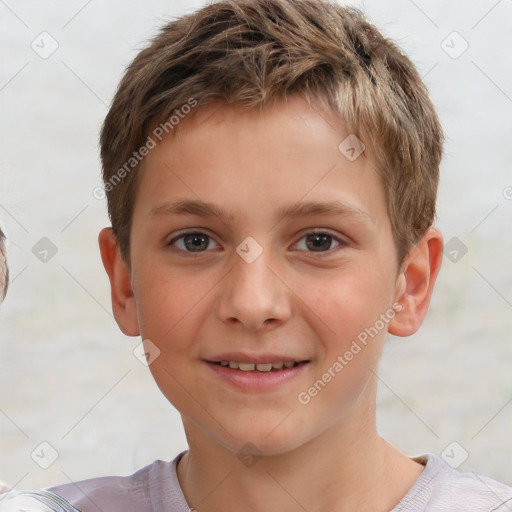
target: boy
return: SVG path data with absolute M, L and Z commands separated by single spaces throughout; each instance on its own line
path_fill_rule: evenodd
M 111 225 L 98 236 L 102 259 L 110 280 L 114 315 L 123 333 L 143 338 L 150 370 L 163 393 L 181 413 L 190 449 L 170 463 L 157 461 L 129 477 L 105 477 L 59 486 L 34 497 L 54 510 L 109 511 L 349 511 L 503 511 L 512 508 L 512 489 L 491 479 L 456 472 L 432 454 L 410 459 L 380 438 L 376 430 L 375 409 L 378 362 L 387 331 L 400 337 L 414 334 L 426 314 L 442 258 L 442 236 L 433 225 L 443 135 L 434 108 L 412 63 L 357 12 L 319 0 L 224 0 L 170 23 L 128 68 L 104 123 L 100 146 Z M 28 496 L 12 494 L 4 503 L 11 504 Z

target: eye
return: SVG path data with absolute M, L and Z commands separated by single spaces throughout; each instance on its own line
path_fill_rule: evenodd
M 297 243 L 297 247 L 301 250 L 305 250 L 309 252 L 327 252 L 333 249 L 332 245 L 333 243 L 337 244 L 334 248 L 336 248 L 344 244 L 343 242 L 328 233 L 320 231 L 309 233 L 302 237 L 300 241 Z
M 167 244 L 176 247 L 184 252 L 195 253 L 205 252 L 209 247 L 211 243 L 214 243 L 217 247 L 218 245 L 208 234 L 198 231 L 181 234 L 173 239 Z

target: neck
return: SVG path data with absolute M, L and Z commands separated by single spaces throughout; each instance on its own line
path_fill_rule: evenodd
M 265 456 L 243 464 L 236 453 L 202 436 L 195 436 L 187 427 L 190 448 L 178 465 L 178 477 L 188 504 L 198 512 L 216 510 L 247 510 L 258 512 L 277 510 L 284 512 L 295 512 L 301 509 L 311 512 L 323 512 L 335 510 L 366 512 L 389 511 L 394 507 L 413 485 L 423 470 L 423 466 L 413 461 L 392 447 L 378 436 L 374 421 L 362 428 L 363 422 L 350 428 L 331 428 L 316 438 L 292 451 L 279 455 Z

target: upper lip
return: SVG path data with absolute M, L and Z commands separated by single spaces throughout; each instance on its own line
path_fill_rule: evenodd
M 205 360 L 210 362 L 233 361 L 244 363 L 248 363 L 259 364 L 275 362 L 295 362 L 308 361 L 304 358 L 279 354 L 268 353 L 258 354 L 250 354 L 238 352 L 230 352 L 228 353 L 224 353 L 206 358 Z

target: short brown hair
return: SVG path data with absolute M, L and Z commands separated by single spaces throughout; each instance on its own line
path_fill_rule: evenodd
M 169 119 L 193 100 L 200 106 L 215 102 L 222 102 L 236 108 L 261 108 L 273 101 L 297 94 L 305 97 L 311 103 L 323 104 L 341 116 L 347 129 L 371 148 L 386 189 L 389 215 L 400 261 L 433 223 L 443 139 L 441 127 L 428 93 L 414 65 L 394 43 L 387 39 L 356 9 L 342 7 L 329 0 L 221 0 L 208 5 L 194 13 L 183 16 L 165 25 L 147 48 L 143 49 L 129 66 L 120 84 L 104 123 L 101 136 L 101 157 L 110 218 L 122 256 L 129 262 L 129 238 L 137 185 L 135 153 L 147 143 L 151 127 L 163 122 L 172 130 Z

